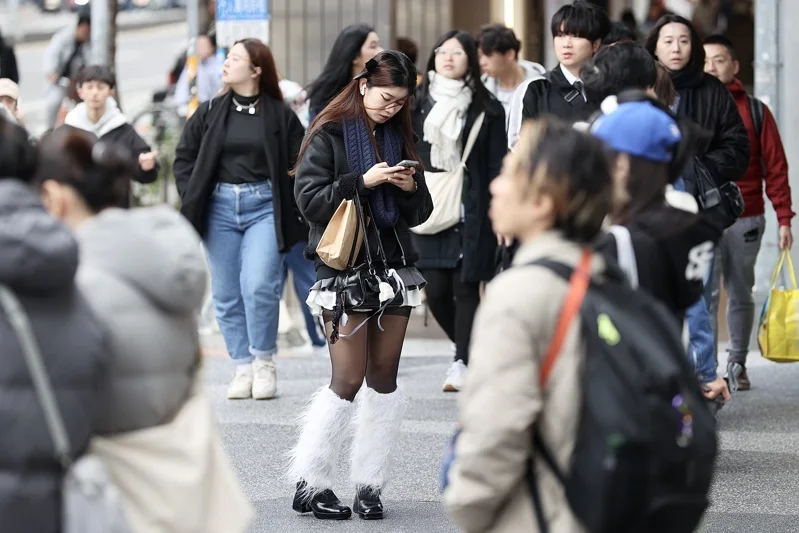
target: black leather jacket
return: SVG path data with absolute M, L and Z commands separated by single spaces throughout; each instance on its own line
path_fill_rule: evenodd
M 315 250 L 328 224 L 339 205 L 350 195 L 349 191 L 358 191 L 365 207 L 371 190 L 364 186 L 362 175 L 350 172 L 341 125 L 332 123 L 326 125 L 309 139 L 307 148 L 297 166 L 294 189 L 297 206 L 310 225 L 306 257 L 315 261 L 319 279 L 329 277 L 333 272 L 323 264 L 316 254 Z M 413 193 L 406 193 L 398 189 L 395 194 L 400 210 L 399 220 L 393 229 L 380 229 L 379 234 L 389 267 L 413 266 L 418 257 L 410 238 L 410 228 L 423 223 L 432 213 L 433 203 L 422 172 L 416 172 L 417 190 Z M 367 230 L 372 258 L 378 258 L 378 253 L 375 226 L 371 224 Z M 365 261 L 363 247 L 356 264 Z

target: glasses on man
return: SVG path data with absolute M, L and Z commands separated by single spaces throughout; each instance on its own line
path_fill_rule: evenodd
M 434 50 L 436 55 L 446 55 L 455 58 L 461 58 L 466 56 L 465 50 L 459 49 L 455 49 L 439 47 Z

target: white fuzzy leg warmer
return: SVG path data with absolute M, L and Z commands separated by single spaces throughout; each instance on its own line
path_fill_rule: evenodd
M 353 402 L 342 399 L 326 386 L 313 393 L 301 418 L 301 430 L 297 444 L 290 452 L 290 462 L 288 472 L 289 479 L 295 483 L 302 479 L 307 483 L 306 496 L 310 497 L 319 492 L 332 488 L 335 475 L 335 469 L 343 442 L 348 433 L 354 407 Z
M 389 394 L 379 394 L 374 389 L 363 387 L 356 398 L 355 433 L 351 457 L 351 481 L 357 486 L 368 486 L 383 490 L 388 482 L 391 464 L 398 439 L 406 404 L 403 392 L 399 389 Z

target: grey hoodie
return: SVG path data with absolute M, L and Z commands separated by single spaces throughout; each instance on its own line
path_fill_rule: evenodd
M 106 102 L 106 111 L 96 124 L 89 120 L 86 105 L 83 101 L 70 111 L 65 118 L 64 124 L 91 132 L 99 139 L 111 131 L 127 123 L 127 119 L 118 106 L 114 98 L 109 97 Z
M 17 294 L 29 318 L 66 427 L 73 457 L 79 457 L 86 449 L 93 431 L 93 419 L 108 354 L 104 329 L 75 287 L 74 279 L 78 264 L 78 245 L 69 229 L 49 216 L 35 193 L 21 181 L 0 177 L 0 281 Z M 63 468 L 55 456 L 52 439 L 47 431 L 41 407 L 37 399 L 19 342 L 4 312 L 0 310 L 0 447 L 0 529 L 4 533 L 61 532 L 60 496 Z
M 514 94 L 515 89 L 511 90 L 506 90 L 501 88 L 497 79 L 483 74 L 482 80 L 487 89 L 501 102 L 505 111 L 506 119 L 506 130 L 507 128 L 507 119 L 510 113 L 511 102 Z M 519 65 L 524 70 L 525 74 L 524 81 L 539 79 L 543 78 L 546 74 L 546 69 L 540 64 L 525 60 L 519 60 Z
M 107 209 L 87 221 L 76 230 L 82 253 L 78 282 L 95 310 L 104 320 L 111 333 L 110 378 L 103 392 L 98 432 L 106 435 L 152 427 L 168 422 L 178 411 L 187 397 L 199 363 L 200 349 L 196 319 L 206 291 L 206 265 L 197 234 L 178 212 L 166 206 L 129 210 Z

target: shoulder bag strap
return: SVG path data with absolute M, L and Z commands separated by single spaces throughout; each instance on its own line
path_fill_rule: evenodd
M 356 259 L 356 248 L 358 243 L 358 239 L 360 235 L 361 227 L 360 221 L 356 226 L 353 241 L 347 263 L 347 268 L 352 267 L 354 262 Z M 356 216 L 361 217 L 357 213 L 357 208 L 358 207 L 354 206 L 356 210 Z
M 608 229 L 614 237 L 616 244 L 617 254 L 617 263 L 626 275 L 630 284 L 634 288 L 638 288 L 639 284 L 637 264 L 635 253 L 630 231 L 627 227 L 620 225 L 613 225 Z
M 569 289 L 556 325 L 555 331 L 540 370 L 539 381 L 541 388 L 545 387 L 558 356 L 571 324 L 581 307 L 590 283 L 591 275 L 590 267 L 593 253 L 585 249 L 578 265 L 574 270 L 569 281 Z
M 462 155 L 461 166 L 465 167 L 467 161 L 475 144 L 485 118 L 485 112 L 481 112 L 475 121 L 471 129 Z
M 6 286 L 0 284 L 0 305 L 4 310 L 19 340 L 38 400 L 42 407 L 47 427 L 53 441 L 57 458 L 66 471 L 71 465 L 70 446 L 65 425 L 58 407 L 51 381 L 47 373 L 39 347 L 31 327 L 28 316 L 15 294 Z
M 374 265 L 369 243 L 368 233 L 366 225 L 366 220 L 365 215 L 359 194 L 355 193 L 354 202 L 356 207 L 356 211 L 359 221 L 360 228 L 363 235 L 363 245 L 365 248 L 365 256 L 369 270 L 373 272 L 374 270 Z

